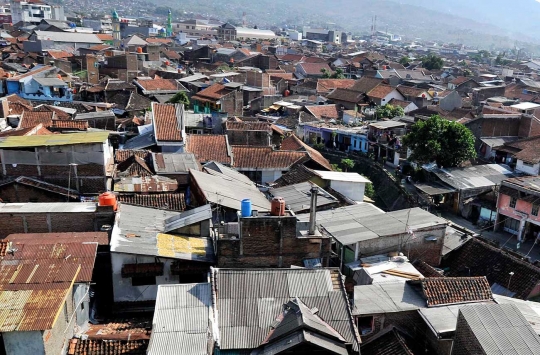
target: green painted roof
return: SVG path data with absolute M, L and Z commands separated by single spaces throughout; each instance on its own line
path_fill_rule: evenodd
M 0 149 L 26 147 L 53 146 L 79 144 L 104 143 L 108 138 L 109 132 L 88 132 L 86 133 L 61 134 L 43 135 L 19 136 L 13 136 L 2 138 L 0 138 Z

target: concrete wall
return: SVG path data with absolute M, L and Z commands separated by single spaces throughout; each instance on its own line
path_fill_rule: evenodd
M 517 160 L 515 170 L 519 172 L 522 172 L 526 174 L 535 176 L 539 174 L 540 164 L 538 163 L 535 164 L 531 166 L 532 165 L 527 165 L 521 160 Z
M 68 345 L 68 340 L 72 338 L 74 334 L 74 328 L 76 320 L 74 313 L 74 307 L 75 307 L 72 290 L 70 288 L 65 304 L 60 313 L 52 329 L 42 332 L 42 337 L 45 348 L 45 355 L 56 355 L 65 353 Z
M 171 275 L 171 265 L 174 259 L 160 258 L 164 265 L 163 276 L 156 276 L 156 285 L 132 286 L 132 278 L 123 278 L 121 273 L 123 264 L 148 263 L 156 263 L 156 257 L 129 254 L 115 253 L 111 253 L 113 290 L 114 296 L 114 302 L 135 301 L 141 301 L 156 300 L 158 285 L 165 284 L 175 284 L 180 282 L 178 275 Z
M 353 200 L 362 202 L 364 198 L 365 188 L 365 183 L 361 182 L 333 181 L 330 182 L 330 187 L 336 191 L 349 198 Z
M 36 355 L 45 353 L 45 350 L 42 337 L 40 331 L 29 331 L 27 332 L 8 332 L 2 333 L 4 344 L 6 354 L 11 355 L 25 355 L 32 354 Z

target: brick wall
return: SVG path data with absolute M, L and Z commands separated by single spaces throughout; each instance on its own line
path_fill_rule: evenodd
M 257 217 L 241 219 L 241 239 L 218 239 L 217 246 L 218 267 L 282 267 L 287 268 L 292 265 L 303 266 L 303 260 L 313 258 L 323 258 L 323 265 L 327 266 L 330 250 L 330 238 L 296 238 L 296 217 Z
M 114 213 L 110 211 L 101 212 L 72 213 L 0 213 L 0 238 L 3 238 L 10 234 L 17 233 L 37 233 L 60 232 L 86 232 L 99 231 L 102 225 L 107 224 L 113 225 L 114 219 Z
M 461 313 L 459 313 L 457 322 L 453 348 L 452 355 L 460 355 L 481 354 L 485 353 L 477 340 L 468 324 L 466 322 Z

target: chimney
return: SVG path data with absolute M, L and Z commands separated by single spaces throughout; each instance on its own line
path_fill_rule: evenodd
M 316 209 L 317 203 L 318 187 L 316 186 L 312 186 L 310 191 L 311 193 L 310 213 L 309 226 L 309 235 L 314 235 L 316 230 Z

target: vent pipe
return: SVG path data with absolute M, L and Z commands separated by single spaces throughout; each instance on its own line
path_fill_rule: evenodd
M 312 186 L 310 191 L 311 193 L 310 213 L 309 226 L 309 235 L 313 235 L 315 234 L 316 226 L 316 211 L 317 203 L 318 187 L 316 186 Z

